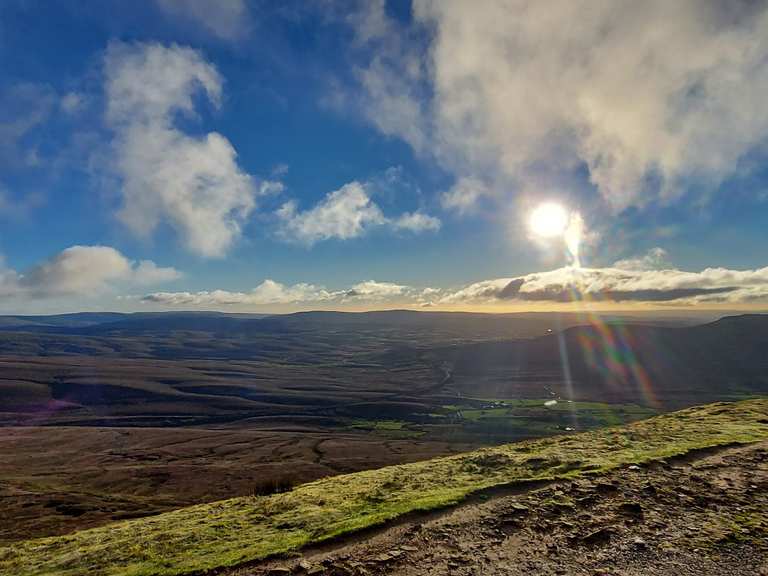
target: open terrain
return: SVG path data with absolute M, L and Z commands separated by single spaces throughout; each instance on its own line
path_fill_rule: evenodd
M 768 342 L 768 315 L 732 317 L 701 325 L 690 325 L 691 319 L 598 318 L 581 315 L 454 315 L 396 312 L 356 314 L 313 313 L 256 319 L 204 314 L 133 317 L 86 325 L 60 325 L 7 323 L 0 333 L 0 423 L 7 425 L 178 426 L 265 422 L 279 420 L 336 426 L 343 418 L 396 420 L 437 426 L 457 419 L 457 405 L 480 409 L 493 400 L 553 399 L 643 406 L 657 411 L 708 401 L 765 392 L 768 388 L 767 361 L 761 351 Z
M 632 473 L 640 466 L 660 467 L 659 478 L 668 474 L 669 484 L 659 484 L 657 506 L 668 505 L 670 516 L 682 511 L 680 504 L 691 498 L 688 514 L 698 513 L 715 527 L 710 532 L 701 531 L 698 523 L 689 525 L 688 532 L 702 532 L 703 540 L 689 539 L 699 548 L 709 542 L 747 542 L 764 537 L 765 517 L 763 468 L 749 472 L 749 463 L 763 460 L 763 452 L 750 452 L 740 470 L 717 472 L 695 480 L 681 491 L 669 492 L 675 481 L 683 479 L 674 469 L 667 469 L 669 459 L 720 446 L 768 440 L 768 400 L 750 400 L 737 403 L 707 405 L 648 419 L 631 425 L 495 447 L 454 456 L 338 476 L 305 484 L 283 493 L 230 499 L 203 505 L 197 505 L 143 519 L 128 520 L 63 536 L 23 541 L 0 549 L 0 570 L 20 576 L 38 574 L 180 574 L 247 563 L 325 541 L 413 513 L 453 505 L 475 494 L 537 482 L 568 481 L 560 487 L 549 486 L 551 492 L 534 496 L 542 521 L 550 512 L 553 518 L 575 506 L 575 498 L 594 498 L 595 494 L 613 494 L 595 502 L 594 519 L 582 518 L 578 524 L 552 522 L 552 542 L 578 534 L 587 546 L 611 541 L 617 528 L 608 529 L 600 523 L 615 511 L 608 502 L 614 502 L 630 522 L 645 512 L 631 491 L 648 487 L 616 472 L 627 466 Z M 512 505 L 509 527 L 520 522 Z M 271 574 L 290 574 L 290 568 L 272 569 Z M 727 509 L 728 497 L 732 500 L 739 514 Z M 686 541 L 670 537 L 673 549 Z M 376 562 L 399 558 L 401 551 Z M 715 505 L 724 497 L 724 513 Z M 654 518 L 652 503 L 648 509 L 649 519 Z M 631 487 L 620 487 L 626 480 Z M 701 492 L 694 488 L 701 481 Z
M 193 504 L 240 496 L 269 493 L 330 475 L 425 459 L 469 449 L 473 446 L 459 443 L 423 442 L 414 439 L 391 437 L 384 433 L 346 432 L 287 426 L 281 430 L 173 428 L 25 427 L 0 429 L 0 500 L 4 521 L 0 523 L 0 543 L 35 537 L 62 534 L 126 518 L 143 517 Z
M 63 534 L 125 518 L 139 517 L 229 497 L 268 493 L 328 476 L 423 460 L 479 447 L 623 424 L 676 408 L 711 401 L 747 398 L 768 393 L 767 316 L 728 317 L 711 323 L 707 316 L 596 316 L 577 314 L 486 315 L 396 311 L 360 314 L 312 313 L 268 317 L 198 313 L 164 314 L 79 314 L 48 317 L 0 317 L 0 491 L 6 523 L 0 528 L 0 542 Z
M 269 561 L 225 572 L 230 576 L 260 576 L 282 574 L 325 574 L 331 576 L 376 575 L 438 576 L 447 574 L 524 576 L 532 573 L 543 576 L 691 576 L 714 575 L 751 576 L 768 574 L 768 441 L 744 446 L 725 446 L 706 449 L 637 466 L 632 465 L 595 477 L 540 482 L 514 486 L 468 500 L 460 506 L 416 517 L 367 534 L 309 548 L 295 558 Z

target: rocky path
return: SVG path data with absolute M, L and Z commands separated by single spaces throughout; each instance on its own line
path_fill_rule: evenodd
M 741 576 L 768 576 L 768 441 L 757 444 L 704 451 L 681 458 L 640 467 L 630 466 L 606 475 L 547 484 L 478 497 L 452 510 L 431 514 L 337 542 L 311 548 L 293 558 L 276 560 L 228 571 L 228 576 L 330 575 L 335 576 L 374 575 L 483 575 L 693 576 L 714 575 Z

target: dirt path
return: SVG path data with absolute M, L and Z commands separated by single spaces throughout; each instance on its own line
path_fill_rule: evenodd
M 460 575 L 675 576 L 768 576 L 768 441 L 752 445 L 705 451 L 643 467 L 631 466 L 603 476 L 534 486 L 521 491 L 475 498 L 470 502 L 448 511 L 428 515 L 334 543 L 305 550 L 302 555 L 229 571 L 227 576 L 296 575 Z

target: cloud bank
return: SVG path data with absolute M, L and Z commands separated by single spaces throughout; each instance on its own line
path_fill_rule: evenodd
M 358 283 L 341 290 L 330 290 L 322 286 L 304 283 L 285 285 L 270 279 L 268 279 L 249 292 L 234 292 L 222 290 L 191 292 L 158 292 L 145 295 L 141 300 L 145 302 L 174 306 L 204 305 L 209 306 L 295 304 L 305 304 L 365 302 L 384 302 L 399 298 L 415 298 L 420 293 L 418 289 L 387 282 L 379 282 L 371 280 Z
M 159 292 L 148 294 L 141 299 L 146 302 L 170 306 L 191 305 L 216 306 L 290 304 L 307 307 L 320 304 L 335 304 L 364 303 L 368 305 L 396 304 L 405 306 L 454 308 L 458 307 L 540 302 L 559 303 L 613 303 L 632 302 L 650 304 L 672 304 L 684 306 L 706 303 L 737 304 L 768 304 L 768 267 L 750 270 L 735 270 L 724 268 L 708 268 L 699 272 L 684 271 L 667 266 L 667 254 L 657 247 L 643 257 L 624 260 L 606 268 L 583 268 L 567 267 L 515 277 L 490 279 L 455 288 L 419 287 L 369 280 L 341 289 L 334 290 L 314 284 L 305 283 L 286 285 L 268 279 L 249 292 L 232 292 L 224 290 L 193 292 Z
M 586 169 L 591 182 L 613 210 L 677 198 L 688 188 L 706 195 L 741 168 L 740 161 L 751 153 L 763 151 L 768 137 L 768 108 L 763 105 L 768 89 L 768 4 L 760 2 L 714 2 L 695 0 L 634 2 L 630 0 L 596 2 L 592 0 L 467 2 L 463 0 L 413 0 L 413 23 L 407 27 L 387 17 L 383 1 L 366 3 L 362 14 L 350 20 L 368 61 L 357 69 L 361 112 L 384 134 L 400 137 L 421 154 L 428 148 L 460 181 L 443 199 L 447 207 L 466 211 L 483 193 L 483 187 L 471 184 L 480 175 L 500 189 L 552 182 Z
M 91 296 L 109 291 L 120 286 L 133 287 L 152 285 L 172 281 L 181 277 L 181 273 L 172 267 L 158 267 L 152 260 L 132 261 L 113 248 L 105 246 L 72 246 L 57 254 L 48 260 L 21 273 L 0 265 L 0 296 L 37 299 L 67 296 Z
M 675 269 L 639 269 L 631 270 L 616 267 L 600 268 L 564 268 L 512 278 L 503 278 L 477 282 L 441 297 L 439 304 L 477 304 L 509 301 L 531 302 L 535 301 L 558 302 L 626 302 L 630 301 L 652 303 L 664 302 L 686 304 L 722 302 L 726 304 L 768 302 L 768 268 L 741 271 L 722 268 L 708 268 L 700 272 L 687 272 Z

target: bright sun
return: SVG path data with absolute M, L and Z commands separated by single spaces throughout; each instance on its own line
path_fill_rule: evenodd
M 534 234 L 541 237 L 547 238 L 563 236 L 568 228 L 569 218 L 567 211 L 562 205 L 555 203 L 544 203 L 535 208 L 530 216 L 529 227 Z

